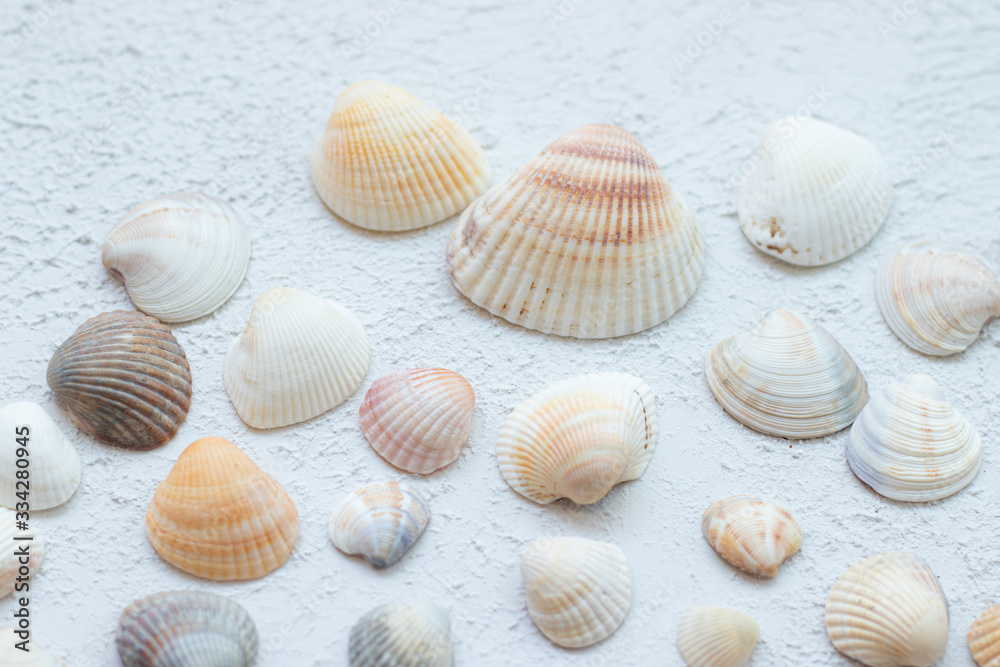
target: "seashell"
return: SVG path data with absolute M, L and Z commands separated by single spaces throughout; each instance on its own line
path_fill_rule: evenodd
M 294 503 L 279 483 L 261 469 L 231 442 L 217 437 L 207 437 L 195 441 L 183 451 L 165 480 L 158 486 L 146 515 L 146 532 L 152 547 L 169 563 L 190 574 L 218 581 L 259 578 L 281 566 L 289 556 L 298 535 L 298 514 Z
M 858 417 L 849 433 L 846 450 L 848 462 L 856 475 L 881 495 L 897 500 L 915 502 L 935 500 L 952 495 L 971 483 L 981 467 L 982 443 L 979 435 L 964 417 L 952 408 L 939 385 L 930 376 L 914 374 L 891 383 L 875 396 Z
M 65 503 L 75 492 L 79 486 L 81 477 L 81 465 L 77 452 L 49 415 L 38 404 L 30 402 L 15 402 L 0 409 L 0 432 L 11 439 L 8 446 L 0 447 L 0 505 L 12 509 L 17 509 L 17 503 L 25 501 L 23 497 L 18 497 L 18 492 L 28 491 L 30 495 L 29 507 L 33 510 L 46 510 Z M 17 462 L 20 457 L 30 462 L 30 479 L 19 486 Z M 27 445 L 28 454 L 24 457 L 17 456 L 23 437 Z
M 752 574 L 763 577 L 772 577 L 776 575 L 782 562 L 797 552 L 802 544 L 802 533 L 796 521 L 788 511 L 756 495 L 743 494 L 726 497 L 713 503 L 704 513 L 702 527 L 705 538 L 720 556 L 732 565 Z
M 28 571 L 26 577 L 30 578 L 37 574 L 45 554 L 45 540 L 36 529 L 20 530 L 16 529 L 15 512 L 7 509 L 0 509 L 0 544 L 6 545 L 0 553 L 0 599 L 15 592 L 15 586 L 22 566 L 26 565 Z M 28 564 L 21 563 L 15 551 L 21 545 L 27 545 L 29 552 Z M 33 463 L 31 472 L 35 472 Z
M 453 663 L 453 652 L 449 613 L 436 604 L 425 602 L 406 603 L 398 602 L 378 606 L 366 613 L 352 628 L 349 640 L 349 655 L 351 667 L 450 667 Z
M 491 179 L 490 169 L 483 151 L 465 129 L 403 90 L 377 81 L 365 81 L 349 87 L 338 98 L 323 134 L 316 144 L 310 159 L 312 179 L 318 194 L 327 206 L 347 221 L 364 228 L 381 231 L 403 231 L 427 226 L 441 221 L 459 212 L 486 189 Z
M 876 295 L 881 312 L 890 329 L 909 347 L 925 355 L 944 356 L 962 352 L 976 340 L 981 330 L 990 319 L 1000 316 L 1000 281 L 979 259 L 957 248 L 939 241 L 924 240 L 907 244 L 882 262 L 876 280 Z
M 759 637 L 759 626 L 753 618 L 743 613 L 727 608 L 707 606 L 699 606 L 686 611 L 681 618 L 677 639 L 677 646 L 685 662 L 688 667 L 743 667 L 749 662 Z
M 784 309 L 771 310 L 754 328 L 721 341 L 709 354 L 706 373 L 709 386 L 721 406 L 739 422 L 760 432 L 787 438 L 804 439 L 828 435 L 851 425 L 868 400 L 867 383 L 862 373 L 846 350 L 822 327 L 805 317 Z
M 230 345 L 225 359 L 224 382 L 231 401 L 240 417 L 249 425 L 256 428 L 275 428 L 309 420 L 337 406 L 355 391 L 366 374 L 370 357 L 369 343 L 361 324 L 353 314 L 341 305 L 293 288 L 274 288 L 265 292 L 256 300 L 246 328 Z
M 1000 667 L 1000 604 L 986 610 L 974 621 L 967 634 L 967 638 L 971 654 L 979 667 Z
M 15 627 L 9 626 L 0 630 L 0 667 L 67 667 L 68 663 L 64 660 L 40 647 L 36 640 L 32 637 L 27 645 L 28 651 L 24 651 L 16 647 L 16 643 L 26 641 L 15 633 Z
M 815 119 L 790 117 L 779 120 L 767 129 L 759 152 L 763 159 L 740 186 L 738 212 L 744 234 L 759 250 L 792 264 L 802 266 L 817 266 L 839 261 L 863 247 L 878 231 L 887 215 L 892 201 L 892 186 L 885 163 L 878 151 L 870 142 L 849 131 Z
M 541 332 L 583 338 L 602 338 L 636 333 L 666 320 L 685 304 L 697 288 L 704 265 L 704 240 L 695 212 L 664 178 L 655 160 L 633 135 L 617 126 L 597 124 L 580 127 L 552 143 L 507 181 L 468 206 L 450 235 L 447 256 L 454 285 L 475 304 L 508 321 Z
M 183 350 L 167 326 L 153 318 L 134 311 L 114 311 L 91 318 L 57 349 L 48 366 L 47 379 L 49 386 L 69 413 L 74 424 L 104 442 L 129 449 L 146 450 L 162 445 L 173 437 L 186 417 L 190 404 L 192 390 L 190 368 Z
M 442 368 L 424 368 L 401 371 L 376 380 L 367 393 L 359 411 L 362 431 L 374 450 L 391 464 L 408 472 L 426 474 L 448 465 L 456 459 L 471 432 L 475 394 L 469 382 L 459 374 Z
M 948 637 L 948 614 L 947 601 L 935 575 L 924 561 L 914 554 L 903 552 L 885 552 L 868 557 L 857 563 L 837 580 L 826 603 L 825 620 L 828 635 L 832 643 L 841 653 L 872 667 L 928 667 L 944 656 Z
M 120 617 L 116 640 L 119 654 L 125 667 L 193 667 L 197 665 L 228 667 L 248 667 L 255 660 L 258 650 L 258 637 L 254 621 L 242 606 L 221 596 L 210 593 L 193 591 L 173 591 L 154 594 L 135 601 L 126 608 Z
M 515 409 L 504 422 L 497 440 L 497 458 L 503 476 L 512 489 L 535 502 L 547 504 L 564 497 L 580 504 L 599 502 L 617 483 L 638 479 L 646 469 L 654 451 L 658 434 L 655 399 L 651 388 L 639 378 L 620 373 L 599 373 L 568 378 L 537 393 Z
M 130 298 L 138 309 L 165 322 L 184 322 L 208 315 L 228 300 L 238 288 L 246 273 L 250 257 L 250 236 L 246 224 L 225 201 L 202 194 L 179 193 L 157 198 L 132 208 L 112 229 L 102 249 L 102 261 L 106 269 L 125 283 Z
M 422 535 L 430 519 L 430 508 L 420 494 L 411 486 L 393 481 L 368 484 L 344 497 L 335 508 L 329 526 L 330 539 L 339 550 L 350 555 L 360 555 L 376 568 L 385 568 L 397 562 Z
M 585 647 L 601 641 L 614 633 L 624 620 L 629 608 L 631 596 L 631 583 L 627 560 L 622 550 L 613 544 L 578 537 L 558 537 L 537 541 L 526 550 L 521 560 L 521 571 L 525 586 L 529 613 L 534 623 L 545 636 L 558 645 L 570 648 Z

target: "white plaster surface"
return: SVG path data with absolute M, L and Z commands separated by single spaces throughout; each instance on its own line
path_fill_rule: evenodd
M 995 271 L 1000 267 L 1000 6 L 994 1 L 919 2 L 891 0 L 830 2 L 426 2 L 401 1 L 401 10 L 356 54 L 343 49 L 386 3 L 171 0 L 0 1 L 0 401 L 40 401 L 71 438 L 84 464 L 82 485 L 70 503 L 32 518 L 50 541 L 45 563 L 32 585 L 33 639 L 81 667 L 118 664 L 113 642 L 118 614 L 132 599 L 164 589 L 189 588 L 223 593 L 244 605 L 259 624 L 262 666 L 345 665 L 348 629 L 363 612 L 382 601 L 429 598 L 451 609 L 457 665 L 680 665 L 673 641 L 682 610 L 697 604 L 728 605 L 754 615 L 763 629 L 753 666 L 849 665 L 828 643 L 822 622 L 826 594 L 849 565 L 882 549 L 910 549 L 929 561 L 950 601 L 951 625 L 946 665 L 970 666 L 964 633 L 976 615 L 1000 600 L 1000 405 L 1000 324 L 993 323 L 966 353 L 947 359 L 925 358 L 904 347 L 881 322 L 872 289 L 878 261 L 905 240 L 935 236 L 980 252 Z M 475 308 L 451 286 L 443 257 L 451 222 L 396 236 L 364 232 L 332 217 L 311 189 L 306 158 L 341 89 L 367 77 L 392 82 L 459 118 L 487 150 L 497 180 L 504 178 L 559 135 L 586 122 L 614 122 L 637 134 L 698 211 L 709 244 L 705 278 L 691 301 L 668 323 L 626 338 L 584 342 L 525 331 Z M 199 190 L 226 198 L 248 218 L 254 242 L 248 277 L 233 298 L 212 316 L 174 328 L 194 371 L 193 406 L 177 437 L 158 450 L 133 454 L 98 443 L 73 427 L 45 385 L 46 364 L 54 349 L 89 316 L 130 305 L 124 287 L 101 268 L 100 245 L 115 221 L 133 204 L 176 190 Z M 846 345 L 876 391 L 899 374 L 925 371 L 936 378 L 985 439 L 983 472 L 969 488 L 943 501 L 911 506 L 879 498 L 852 475 L 842 454 L 846 433 L 795 443 L 750 432 L 725 414 L 707 389 L 703 368 L 710 347 L 780 305 L 816 318 Z M 869 245 L 840 264 L 811 270 L 794 269 L 755 251 L 740 233 L 730 179 L 756 147 L 767 124 L 809 102 L 819 117 L 859 132 L 882 150 L 894 178 L 896 199 L 885 226 Z M 661 429 L 658 448 L 643 479 L 618 487 L 594 507 L 537 506 L 508 489 L 495 463 L 494 440 L 503 419 L 520 401 L 559 378 L 599 370 L 637 373 L 656 390 Z M 457 463 L 425 478 L 409 476 L 433 505 L 431 527 L 403 561 L 383 573 L 334 551 L 325 532 L 330 511 L 343 494 L 370 481 L 404 478 L 369 449 L 358 428 L 357 409 L 371 381 L 391 371 L 439 364 L 468 376 L 479 395 L 472 438 Z M 301 511 L 301 537 L 288 563 L 262 580 L 223 584 L 186 576 L 161 560 L 144 537 L 144 513 L 155 489 L 185 446 L 205 434 L 230 438 L 284 484 Z M 362 387 L 345 404 L 305 424 L 264 432 L 247 429 L 229 404 L 222 383 L 223 356 L 259 293 L 279 284 L 299 287 L 345 304 L 361 318 L 373 343 L 372 365 Z M 615 542 L 629 557 L 635 587 L 631 614 L 617 633 L 596 648 L 568 652 L 549 643 L 528 620 L 518 566 L 521 551 L 538 537 L 579 534 Z M 803 548 L 771 582 L 745 577 L 718 559 L 700 534 L 700 516 L 708 503 L 733 492 L 761 492 L 791 508 L 805 532 Z M 674 58 L 726 9 L 735 17 L 690 64 L 678 69 Z M 9 625 L 15 602 L 0 600 L 0 618 Z

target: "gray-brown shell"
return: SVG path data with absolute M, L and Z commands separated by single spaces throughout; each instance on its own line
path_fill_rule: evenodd
M 349 641 L 349 658 L 351 667 L 450 667 L 453 663 L 453 652 L 448 611 L 435 604 L 427 602 L 407 603 L 398 602 L 381 605 L 367 612 L 352 628 Z

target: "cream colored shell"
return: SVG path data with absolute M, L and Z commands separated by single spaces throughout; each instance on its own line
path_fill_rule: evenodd
M 61 505 L 71 498 L 79 486 L 81 478 L 81 464 L 76 450 L 52 419 L 41 406 L 32 402 L 14 402 L 0 409 L 0 430 L 5 446 L 0 447 L 0 505 L 12 509 L 17 509 L 17 504 L 25 500 L 17 494 L 27 492 L 30 510 L 45 510 Z M 27 483 L 17 478 L 18 459 L 24 459 L 30 463 L 30 474 Z M 22 436 L 27 444 L 27 456 L 19 456 L 18 452 Z
M 453 653 L 450 618 L 446 609 L 429 602 L 397 602 L 381 605 L 369 611 L 351 629 L 348 646 L 350 667 L 453 667 Z
M 1000 667 L 1000 604 L 986 610 L 976 619 L 968 630 L 967 637 L 970 652 L 979 667 Z
M 430 520 L 430 508 L 418 491 L 409 485 L 393 481 L 387 481 L 367 485 L 350 493 L 342 499 L 334 509 L 328 528 L 330 538 L 337 549 L 350 555 L 359 555 L 379 569 L 393 565 L 410 549 L 423 533 Z
M 708 606 L 701 606 L 687 610 L 681 618 L 677 638 L 677 646 L 687 667 L 744 667 L 750 660 L 760 634 L 759 626 L 753 618 L 743 613 L 727 608 Z
M 799 550 L 802 542 L 802 533 L 796 521 L 788 511 L 756 495 L 742 494 L 727 497 L 713 503 L 703 514 L 702 530 L 705 538 L 721 557 L 731 564 L 754 575 L 765 577 L 775 577 L 782 562 Z
M 0 545 L 4 545 L 0 553 L 0 599 L 14 593 L 16 585 L 25 581 L 19 571 L 23 565 L 28 568 L 27 579 L 34 577 L 41 566 L 45 553 L 45 540 L 34 526 L 34 522 L 29 520 L 29 530 L 18 529 L 15 511 L 0 508 Z M 27 547 L 29 554 L 27 563 L 20 563 L 20 557 L 15 553 L 23 546 Z

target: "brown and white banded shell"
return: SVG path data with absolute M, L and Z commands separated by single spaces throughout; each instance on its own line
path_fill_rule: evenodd
M 772 577 L 776 575 L 782 562 L 799 550 L 802 542 L 802 533 L 796 521 L 788 511 L 756 495 L 742 494 L 727 497 L 713 503 L 704 513 L 702 527 L 704 537 L 720 556 L 732 565 L 752 574 L 763 577 Z

